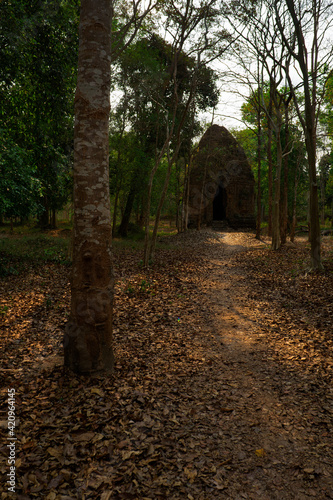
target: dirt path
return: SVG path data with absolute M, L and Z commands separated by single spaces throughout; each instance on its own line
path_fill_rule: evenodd
M 49 500 L 280 500 L 333 499 L 333 473 L 332 306 L 333 302 L 332 271 L 312 279 L 292 267 L 305 256 L 305 247 L 286 250 L 275 258 L 251 233 L 202 231 L 184 233 L 170 239 L 171 248 L 160 249 L 154 266 L 146 271 L 139 264 L 141 253 L 125 248 L 115 255 L 116 274 L 114 324 L 115 373 L 106 377 L 85 377 L 66 372 L 63 368 L 62 338 L 69 311 L 68 267 L 52 264 L 28 269 L 26 274 L 9 276 L 1 281 L 1 304 L 6 306 L 1 317 L 0 344 L 2 355 L 1 411 L 6 415 L 8 387 L 15 388 L 17 425 L 16 474 L 18 500 L 45 498 Z M 12 498 L 5 488 L 8 456 L 6 420 L 0 421 L 0 485 L 1 499 Z M 276 276 L 271 272 L 286 261 L 291 267 Z
M 265 246 L 246 233 L 228 233 L 221 235 L 221 242 L 211 247 L 209 260 L 212 264 L 209 280 L 209 290 L 206 294 L 213 320 L 213 332 L 218 348 L 215 352 L 222 371 L 212 383 L 212 389 L 231 411 L 221 422 L 221 447 L 224 439 L 232 457 L 231 463 L 221 469 L 221 479 L 224 489 L 219 498 L 277 500 L 333 498 L 332 408 L 323 408 L 320 395 L 310 389 L 306 375 L 300 371 L 291 372 L 283 363 L 283 353 L 278 359 L 274 352 L 272 340 L 261 332 L 260 325 L 264 311 L 259 311 L 251 298 L 244 270 L 231 259 L 235 253 L 242 252 L 245 260 L 247 248 Z

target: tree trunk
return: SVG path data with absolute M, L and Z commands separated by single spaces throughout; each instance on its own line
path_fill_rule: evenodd
M 51 210 L 50 222 L 51 220 L 50 224 L 52 229 L 56 229 L 56 211 L 53 207 Z
M 318 13 L 323 12 L 322 7 L 313 2 L 313 6 L 316 6 L 316 15 L 313 16 L 313 30 L 311 44 L 311 52 L 307 50 L 306 43 L 306 35 L 303 31 L 303 26 L 301 20 L 296 11 L 294 1 L 292 0 L 286 0 L 286 5 L 290 14 L 295 30 L 295 34 L 297 42 L 297 50 L 293 52 L 293 56 L 296 57 L 302 77 L 302 84 L 304 92 L 304 115 L 300 110 L 297 100 L 297 94 L 294 92 L 294 100 L 300 121 L 304 130 L 308 161 L 310 193 L 310 232 L 309 239 L 311 246 L 311 271 L 317 271 L 323 269 L 321 258 L 321 247 L 319 215 L 318 192 L 316 169 L 316 153 L 317 129 L 316 114 L 319 110 L 317 91 L 317 80 L 323 60 L 319 61 L 320 46 L 323 40 L 321 32 L 319 28 L 319 20 Z M 287 75 L 290 86 L 292 88 L 292 83 L 289 71 Z M 283 26 L 279 21 L 279 29 L 283 35 Z M 276 1 L 275 7 L 279 4 Z
M 272 149 L 272 125 L 270 119 L 268 119 L 268 132 L 267 149 L 268 171 L 268 236 L 272 236 L 272 223 L 273 201 L 273 172 Z M 270 90 L 269 111 L 268 109 L 269 116 L 272 116 L 272 98 L 271 93 L 273 90 L 271 85 Z
M 200 197 L 200 202 L 199 213 L 197 223 L 197 230 L 199 231 L 201 228 L 201 224 L 203 208 L 204 198 L 204 193 L 206 181 L 207 173 L 207 165 L 208 157 L 207 155 L 205 162 L 203 180 L 201 192 Z
M 114 362 L 112 347 L 113 274 L 111 256 L 111 222 L 109 188 L 109 145 L 108 141 L 110 101 L 111 4 L 109 0 L 81 0 L 81 9 L 79 35 L 78 79 L 75 100 L 74 157 L 74 206 L 73 261 L 71 284 L 71 311 L 64 338 L 65 366 L 78 373 L 88 373 L 112 370 Z
M 283 193 L 281 207 L 281 244 L 285 244 L 287 238 L 288 216 L 288 177 L 289 173 L 288 168 L 289 152 L 289 112 L 288 108 L 290 100 L 285 101 L 285 143 L 283 161 L 284 178 L 283 187 Z
M 311 246 L 311 270 L 322 270 L 323 266 L 321 260 L 321 241 L 319 217 L 318 189 L 316 171 L 316 138 L 310 131 L 307 135 L 306 139 L 308 156 L 309 170 L 310 200 L 310 235 L 309 239 Z
M 153 261 L 154 259 L 155 250 L 156 246 L 157 234 L 161 213 L 165 199 L 169 183 L 172 167 L 177 158 L 180 145 L 179 143 L 174 153 L 172 158 L 169 158 L 169 150 L 168 153 L 168 167 L 165 179 L 163 188 L 158 206 L 157 212 L 156 214 L 152 237 L 149 252 L 149 260 Z
M 114 238 L 116 234 L 117 213 L 117 211 L 118 201 L 120 189 L 117 187 L 115 195 L 114 206 L 113 212 L 112 227 L 112 238 Z
M 161 154 L 155 161 L 154 166 L 150 174 L 147 191 L 147 200 L 145 210 L 145 232 L 144 253 L 143 262 L 145 267 L 148 267 L 149 263 L 150 247 L 151 241 L 150 243 L 149 233 L 150 213 L 151 201 L 151 197 L 153 185 L 154 178 L 159 165 L 161 160 Z M 165 141 L 163 148 L 167 146 Z M 169 140 L 169 135 L 166 139 Z
M 321 170 L 320 175 L 320 179 L 321 199 L 321 224 L 325 225 L 325 207 L 326 203 L 325 190 L 326 186 L 325 185 L 325 175 L 323 170 Z
M 297 162 L 295 167 L 294 188 L 293 210 L 292 221 L 292 225 L 290 235 L 290 241 L 293 242 L 295 237 L 297 218 L 296 212 L 297 204 L 297 198 L 298 178 L 298 171 L 299 163 Z
M 277 145 L 277 159 L 276 174 L 274 186 L 275 187 L 274 194 L 273 214 L 272 221 L 272 249 L 277 250 L 281 247 L 280 226 L 280 194 L 282 162 L 282 148 L 281 143 L 280 128 L 279 128 L 276 139 Z
M 258 143 L 257 147 L 258 167 L 257 191 L 257 211 L 256 232 L 256 239 L 260 239 L 261 233 L 261 106 L 259 101 L 258 103 Z M 258 100 L 260 97 L 260 92 L 258 92 Z M 259 68 L 258 73 L 259 75 Z
M 145 216 L 145 205 L 146 201 L 143 195 L 141 197 L 140 210 L 139 219 L 138 223 L 141 230 L 144 228 Z
M 119 229 L 119 233 L 121 237 L 126 237 L 128 233 L 128 227 L 132 211 L 136 193 L 136 189 L 132 186 L 128 195 L 124 212 L 121 223 Z
M 46 196 L 44 196 L 42 200 L 42 203 L 44 210 L 40 215 L 38 219 L 38 225 L 43 229 L 44 229 L 48 228 L 49 224 L 49 205 L 48 200 Z
M 183 226 L 184 231 L 187 231 L 188 227 L 189 209 L 189 202 L 190 184 L 190 180 L 192 161 L 193 155 L 191 154 L 187 168 L 187 171 L 185 171 L 184 188 L 184 193 L 183 200 L 185 200 L 185 206 L 183 201 L 184 208 L 183 209 L 184 213 L 184 217 Z

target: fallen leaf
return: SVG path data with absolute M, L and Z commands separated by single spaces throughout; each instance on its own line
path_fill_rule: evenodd
M 266 454 L 266 453 L 264 449 L 263 448 L 261 449 L 257 449 L 255 452 L 256 456 L 261 458 L 267 455 Z

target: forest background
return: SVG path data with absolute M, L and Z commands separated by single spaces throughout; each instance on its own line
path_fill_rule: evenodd
M 242 127 L 230 130 L 246 151 L 257 182 L 257 237 L 263 227 L 271 235 L 274 250 L 284 243 L 288 232 L 293 240 L 297 220 L 300 226 L 307 226 L 313 213 L 326 229 L 331 225 L 333 208 L 332 121 L 333 80 L 332 69 L 332 45 L 329 38 L 332 21 L 332 4 L 307 1 L 308 8 L 303 16 L 301 3 L 288 2 L 279 10 L 278 3 L 266 1 L 253 3 L 241 2 L 212 2 L 173 2 L 141 3 L 112 2 L 112 59 L 111 80 L 113 95 L 110 120 L 110 187 L 114 237 L 127 235 L 131 232 L 143 237 L 146 228 L 146 260 L 153 256 L 160 217 L 168 219 L 178 231 L 186 231 L 185 214 L 192 154 L 201 135 L 219 113 L 219 90 L 248 88 L 241 109 Z M 15 223 L 36 222 L 41 229 L 56 228 L 57 219 L 71 219 L 73 149 L 74 99 L 77 67 L 79 4 L 78 0 L 34 1 L 1 1 L 0 92 L 1 96 L 0 205 L 1 223 L 14 228 Z M 320 186 L 313 202 L 310 186 Z M 299 47 L 301 38 L 305 45 L 305 54 L 301 54 Z M 314 138 L 316 149 L 311 151 L 309 136 Z M 300 32 L 295 29 L 295 16 L 299 18 Z M 310 173 L 313 153 L 315 157 L 315 170 Z M 228 69 L 232 60 L 234 70 Z M 150 231 L 154 225 L 153 239 Z

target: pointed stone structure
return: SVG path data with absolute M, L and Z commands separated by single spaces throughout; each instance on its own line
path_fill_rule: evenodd
M 255 228 L 254 204 L 255 200 L 254 187 L 255 181 L 250 165 L 243 149 L 225 127 L 212 124 L 203 136 L 196 151 L 193 153 L 189 184 L 189 200 L 188 227 L 197 227 L 202 224 L 212 225 L 214 221 L 224 221 L 235 229 L 248 227 Z

